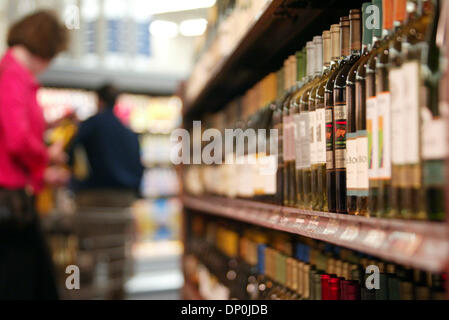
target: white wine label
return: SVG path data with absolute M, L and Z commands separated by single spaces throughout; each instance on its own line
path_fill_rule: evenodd
M 318 164 L 322 164 L 326 163 L 326 119 L 325 110 L 324 108 L 322 109 L 318 109 L 316 112 L 316 118 L 315 129 L 317 149 L 317 162 Z
M 291 161 L 295 160 L 295 145 L 294 147 L 295 139 L 295 128 L 294 119 L 292 115 L 288 115 L 290 116 L 284 116 L 284 122 L 283 126 L 284 130 L 283 129 L 284 137 L 284 147 L 283 151 L 284 157 L 284 161 Z
M 346 179 L 347 187 L 347 196 L 357 196 L 358 182 L 357 171 L 358 167 L 357 146 L 357 134 L 353 133 L 347 133 L 346 150 L 347 148 L 346 157 L 346 163 L 347 181 Z
M 419 61 L 412 61 L 410 62 L 406 62 L 402 67 L 403 72 L 405 107 L 403 114 L 405 118 L 404 125 L 406 135 L 404 140 L 405 142 L 405 160 L 406 164 L 415 164 L 419 162 L 419 150 L 420 134 L 419 115 L 420 87 L 419 82 L 420 76 Z
M 310 131 L 309 112 L 303 112 L 299 114 L 298 120 L 297 127 L 296 126 L 298 140 L 297 143 L 297 149 L 299 152 L 296 157 L 300 159 L 297 164 L 297 169 L 301 169 L 310 168 L 311 164 L 310 145 Z
M 357 187 L 359 196 L 368 196 L 369 185 L 368 164 L 368 139 L 366 131 L 359 131 L 357 141 Z
M 445 119 L 441 118 L 433 118 L 433 117 L 430 111 L 427 107 L 423 107 L 422 116 L 423 123 L 422 142 L 422 156 L 424 160 L 438 160 L 445 159 L 448 155 L 447 127 Z
M 391 178 L 391 96 L 389 92 L 378 93 L 377 98 L 378 120 L 378 140 L 379 138 L 378 147 L 378 178 L 386 180 Z
M 309 122 L 310 142 L 310 157 L 311 165 L 317 164 L 317 143 L 315 131 L 316 129 L 316 113 L 314 110 L 313 112 L 309 112 Z
M 293 117 L 295 125 L 295 135 L 294 133 L 295 139 L 295 152 L 296 168 L 300 168 L 299 167 L 301 160 L 301 152 L 300 145 L 301 147 L 300 141 L 299 128 L 299 124 L 301 119 L 299 114 L 295 114 Z
M 264 194 L 268 195 L 272 195 L 276 194 L 277 190 L 277 183 L 276 176 L 278 164 L 277 162 L 277 158 L 274 154 L 269 156 L 265 156 L 259 159 L 259 174 L 262 178 L 264 185 Z
M 404 86 L 403 73 L 401 68 L 396 68 L 389 71 L 389 81 L 391 93 L 391 126 L 392 144 L 391 148 L 392 152 L 392 163 L 396 165 L 405 165 L 405 150 L 406 142 L 405 121 L 407 121 L 405 107 Z
M 367 99 L 366 111 L 367 113 L 367 123 L 368 145 L 368 169 L 369 179 L 377 179 L 378 175 L 378 161 L 374 160 L 378 158 L 378 119 L 376 105 L 376 97 L 372 97 Z
M 261 195 L 265 194 L 265 178 L 261 173 L 261 166 L 263 163 L 265 156 L 266 158 L 265 154 L 260 154 L 256 155 L 249 155 L 247 159 L 251 159 L 251 161 L 256 161 L 256 162 L 253 166 L 255 171 L 253 175 L 254 176 L 253 187 L 254 191 L 253 191 L 255 195 Z

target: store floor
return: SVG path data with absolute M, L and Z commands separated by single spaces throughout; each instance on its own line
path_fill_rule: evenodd
M 182 245 L 176 241 L 169 241 L 167 242 L 151 242 L 138 244 L 135 248 L 133 252 L 135 260 L 134 275 L 126 284 L 127 299 L 132 300 L 177 300 L 181 299 L 181 291 L 184 281 L 181 268 Z

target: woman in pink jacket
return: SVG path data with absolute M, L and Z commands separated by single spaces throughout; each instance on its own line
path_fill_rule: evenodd
M 43 139 L 45 124 L 42 111 L 37 102 L 36 94 L 39 87 L 36 77 L 46 70 L 51 60 L 66 47 L 67 39 L 66 29 L 51 12 L 41 11 L 26 17 L 12 26 L 8 34 L 8 50 L 0 62 L 0 299 L 57 299 L 58 295 L 53 273 L 51 259 L 45 244 L 34 207 L 34 195 L 42 189 L 45 184 L 60 184 L 66 181 L 67 175 L 55 165 L 64 161 L 64 153 L 59 146 L 47 147 Z

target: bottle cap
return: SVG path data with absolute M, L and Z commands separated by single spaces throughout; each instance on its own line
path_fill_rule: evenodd
M 329 279 L 329 293 L 328 291 L 329 296 L 329 300 L 340 300 L 340 279 L 335 277 L 333 277 Z
M 351 50 L 361 50 L 362 42 L 362 32 L 361 15 L 361 11 L 358 9 L 352 9 L 350 12 L 349 16 L 350 22 L 350 36 Z
M 340 58 L 341 57 L 340 30 L 340 26 L 339 24 L 336 24 L 332 25 L 330 30 L 331 36 L 331 56 L 332 60 L 336 60 Z
M 315 58 L 314 56 L 315 62 L 314 74 L 317 75 L 321 74 L 323 67 L 323 40 L 321 36 L 316 36 L 313 38 L 313 42 L 315 46 Z
M 323 41 L 323 64 L 327 67 L 330 63 L 332 59 L 332 52 L 331 35 L 330 31 L 324 31 L 322 35 Z
M 350 52 L 350 24 L 349 17 L 341 17 L 340 20 L 340 37 L 341 55 L 345 56 L 349 56 Z
M 389 30 L 393 29 L 393 21 L 394 15 L 393 17 L 394 7 L 394 0 L 383 0 L 382 5 L 383 3 L 383 11 L 382 9 L 383 15 L 383 29 L 385 30 Z
M 312 41 L 308 41 L 306 45 L 307 53 L 307 75 L 308 77 L 312 77 L 314 75 L 315 59 L 315 46 L 313 42 Z
M 406 12 L 407 0 L 394 0 L 394 21 L 397 22 L 402 23 L 405 21 L 406 17 Z
M 324 275 L 320 275 L 321 283 L 321 296 L 322 300 L 329 300 L 329 289 L 330 275 L 326 274 L 322 274 Z

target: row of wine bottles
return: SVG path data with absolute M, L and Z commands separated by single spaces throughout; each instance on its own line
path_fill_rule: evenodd
M 213 275 L 212 283 L 219 283 L 220 291 L 225 293 L 221 298 L 231 299 L 274 300 L 430 300 L 446 300 L 445 282 L 446 274 L 434 274 L 397 265 L 342 248 L 316 241 L 260 229 L 250 229 L 228 221 L 216 221 L 194 214 L 189 228 L 190 236 L 186 248 L 189 263 L 185 264 L 187 280 L 203 289 L 210 277 L 198 276 L 198 270 L 207 270 L 209 275 Z M 379 276 L 374 276 L 377 271 Z
M 268 150 L 251 152 L 247 145 L 244 156 L 268 160 L 260 162 L 265 165 L 222 165 L 208 168 L 205 173 L 205 192 L 256 199 L 308 210 L 325 211 L 372 217 L 414 219 L 441 221 L 445 219 L 446 160 L 448 155 L 447 120 L 448 115 L 446 62 L 448 17 L 439 0 L 374 0 L 363 4 L 362 9 L 355 9 L 312 41 L 307 42 L 306 47 L 288 58 L 279 72 L 269 75 L 252 89 L 242 98 L 232 102 L 224 113 L 214 116 L 211 122 L 215 127 L 225 128 L 231 125 L 235 128 L 277 129 L 277 168 L 271 176 L 266 169 L 267 164 L 272 164 L 273 156 Z M 267 138 L 267 144 L 273 144 L 273 139 Z

